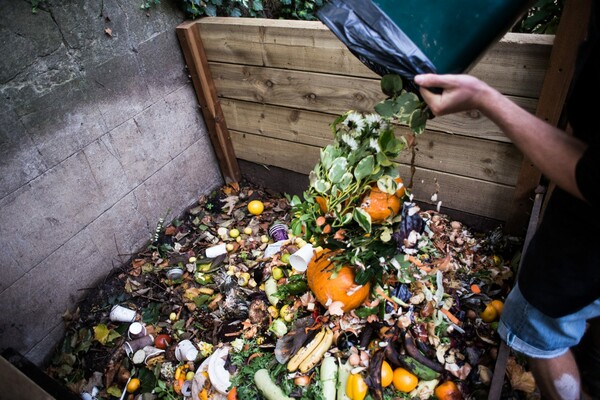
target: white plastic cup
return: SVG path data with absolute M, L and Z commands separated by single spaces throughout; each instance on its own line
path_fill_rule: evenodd
M 128 331 L 128 335 L 129 339 L 136 339 L 147 335 L 147 331 L 145 327 L 142 323 L 138 322 L 133 322 L 129 327 Z
M 215 258 L 220 255 L 225 254 L 227 254 L 226 244 L 224 242 L 223 244 L 217 245 L 206 249 L 205 252 L 207 258 Z
M 130 357 L 137 351 L 147 346 L 151 346 L 154 342 L 154 338 L 152 335 L 148 335 L 130 341 L 126 341 L 123 346 L 124 346 L 127 355 Z
M 177 359 L 181 362 L 190 361 L 194 361 L 197 357 L 199 352 L 195 345 L 191 341 L 186 339 L 179 342 L 176 347 L 175 351 L 175 355 Z
M 136 311 L 119 305 L 115 305 L 111 310 L 110 315 L 110 319 L 114 322 L 133 322 L 136 317 Z
M 303 272 L 306 270 L 309 263 L 314 255 L 314 249 L 312 244 L 306 244 L 298 250 L 291 255 L 290 254 L 289 261 L 290 265 L 298 272 Z

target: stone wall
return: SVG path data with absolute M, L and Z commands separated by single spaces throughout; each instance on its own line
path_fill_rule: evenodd
M 0 263 L 2 274 L 0 284 L 0 348 L 14 348 L 39 365 L 43 365 L 64 333 L 61 316 L 86 295 L 86 288 L 93 287 L 145 245 L 161 217 L 176 218 L 202 194 L 207 193 L 223 183 L 175 33 L 175 27 L 185 19 L 174 1 L 165 0 L 158 6 L 146 11 L 140 9 L 141 0 L 68 1 L 48 0 L 35 15 L 28 0 L 0 2 L 0 197 Z

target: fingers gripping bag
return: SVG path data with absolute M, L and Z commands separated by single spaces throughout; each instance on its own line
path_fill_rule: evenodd
M 405 82 L 406 90 L 417 91 L 413 81 L 415 75 L 423 73 L 462 73 L 468 70 L 493 42 L 497 41 L 527 9 L 530 2 L 521 0 L 331 0 L 318 11 L 317 16 L 346 46 L 357 58 L 379 76 L 392 73 L 400 75 Z

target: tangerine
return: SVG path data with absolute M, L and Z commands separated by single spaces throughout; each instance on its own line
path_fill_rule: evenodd
M 418 377 L 407 370 L 403 368 L 399 367 L 394 370 L 393 375 L 393 384 L 396 390 L 406 393 L 410 392 L 415 389 L 418 383 Z
M 452 381 L 446 381 L 435 388 L 434 393 L 436 397 L 440 400 L 458 400 L 462 399 L 462 394 L 455 383 Z
M 126 387 L 126 391 L 129 393 L 133 393 L 137 391 L 139 388 L 141 384 L 140 380 L 137 378 L 131 378 L 129 382 Z
M 497 311 L 498 315 L 501 315 L 503 310 L 504 303 L 500 300 L 494 300 L 489 304 Z

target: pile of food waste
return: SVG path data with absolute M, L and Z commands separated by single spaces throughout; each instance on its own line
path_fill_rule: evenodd
M 66 314 L 68 333 L 47 371 L 84 398 L 177 399 L 358 400 L 487 398 L 500 342 L 496 329 L 504 300 L 513 285 L 522 241 L 502 234 L 501 228 L 478 234 L 440 212 L 440 202 L 435 210 L 421 210 L 399 172 L 398 155 L 414 143 L 414 136 L 396 138 L 395 123 L 408 124 L 416 135 L 423 131 L 427 112 L 415 94 L 404 92 L 400 78 L 382 79 L 382 89 L 390 97 L 376 107 L 377 113 L 365 115 L 351 110 L 332 122 L 333 142 L 321 150 L 319 161 L 309 175 L 309 186 L 300 197 L 273 193 L 248 183 L 228 185 L 203 198 L 183 216 L 166 223 L 160 219 L 148 248 L 138 254 L 74 312 Z M 530 398 L 535 391 L 535 383 L 523 360 L 511 354 L 507 364 L 503 392 L 507 397 Z
M 290 256 L 311 242 L 288 231 L 275 242 L 268 232 L 275 225 L 289 226 L 291 208 L 288 198 L 249 186 L 237 188 L 227 186 L 204 198 L 183 217 L 168 224 L 159 223 L 150 246 L 103 284 L 76 311 L 65 316 L 69 329 L 47 372 L 76 392 L 97 399 L 121 398 L 157 399 L 318 399 L 475 398 L 487 397 L 499 343 L 495 328 L 503 300 L 513 282 L 514 265 L 520 242 L 495 230 L 484 235 L 472 233 L 468 227 L 435 211 L 419 211 L 425 225 L 416 253 L 397 255 L 397 273 L 370 287 L 363 301 L 350 311 L 336 309 L 336 305 L 318 302 L 324 291 L 344 291 L 343 284 L 354 285 L 342 269 L 330 283 L 321 277 L 315 292 L 308 288 L 307 272 L 296 271 L 289 263 Z M 503 391 L 520 399 L 533 392 L 536 386 L 519 359 L 511 355 Z M 325 248 L 311 263 L 317 266 L 329 262 Z M 119 321 L 116 310 L 134 310 L 127 321 Z M 360 289 L 343 293 L 349 297 L 356 296 Z

